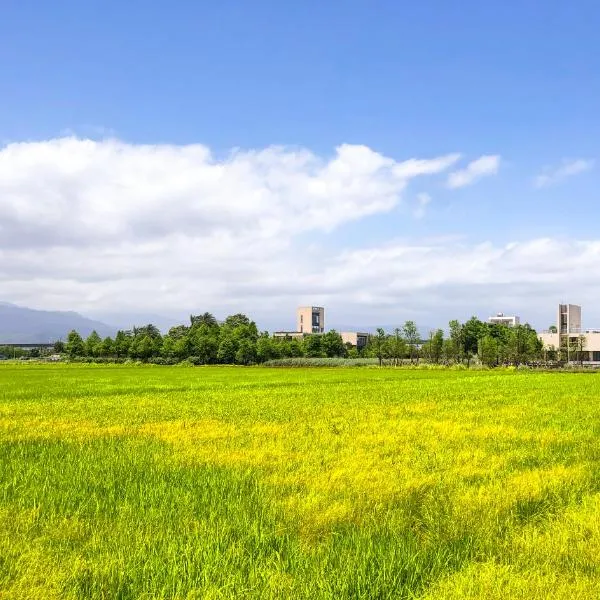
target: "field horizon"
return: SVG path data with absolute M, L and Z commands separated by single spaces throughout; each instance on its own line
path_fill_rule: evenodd
M 5 364 L 0 367 L 0 598 L 401 598 L 444 599 L 475 598 L 600 598 L 600 379 L 596 373 L 324 368 L 320 369 L 213 367 L 194 368 L 130 366 Z

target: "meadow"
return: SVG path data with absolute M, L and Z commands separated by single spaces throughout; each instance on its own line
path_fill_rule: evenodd
M 88 599 L 347 598 L 492 599 L 600 598 L 600 375 L 533 372 L 326 368 L 322 369 L 212 368 L 13 364 L 0 366 L 0 599 Z

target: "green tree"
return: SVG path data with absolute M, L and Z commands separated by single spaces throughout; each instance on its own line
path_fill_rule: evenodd
M 412 364 L 414 357 L 416 357 L 418 363 L 418 351 L 417 347 L 420 339 L 419 336 L 418 329 L 414 321 L 406 321 L 402 328 L 403 335 L 409 350 L 409 355 Z
M 430 332 L 429 347 L 429 351 L 430 359 L 433 363 L 438 364 L 443 356 L 444 344 L 444 338 L 442 329 L 437 329 L 437 330 Z
M 129 355 L 129 352 L 132 341 L 132 334 L 121 330 L 117 332 L 114 342 L 114 351 L 115 355 L 119 358 L 125 357 Z
M 218 362 L 225 364 L 231 364 L 235 363 L 238 346 L 234 338 L 230 335 L 226 335 L 221 337 L 219 344 L 217 355 Z
M 66 350 L 67 353 L 70 358 L 81 357 L 85 355 L 85 345 L 82 338 L 78 332 L 73 329 L 68 335 L 67 339 Z
M 280 357 L 281 344 L 276 343 L 269 335 L 268 332 L 263 332 L 259 337 L 256 344 L 257 360 L 262 363 Z
M 314 358 L 317 357 L 322 357 L 323 353 L 321 343 L 321 335 L 312 334 L 305 337 L 304 340 L 304 352 L 305 356 Z
M 256 345 L 251 339 L 245 338 L 239 342 L 238 348 L 236 352 L 235 359 L 238 364 L 247 365 L 256 362 Z
M 346 356 L 346 348 L 343 342 L 341 335 L 334 330 L 331 330 L 321 336 L 321 349 L 326 357 L 342 357 Z
M 492 366 L 497 365 L 498 359 L 498 339 L 489 334 L 479 339 L 479 357 L 483 365 Z
M 240 313 L 236 313 L 238 314 L 231 315 L 226 318 L 224 324 L 225 326 L 233 329 L 239 327 L 243 325 L 250 325 L 251 322 L 248 316 Z
M 406 342 L 402 336 L 402 332 L 400 328 L 394 328 L 394 335 L 388 339 L 388 351 L 387 353 L 392 359 L 395 366 L 398 366 L 401 360 L 406 354 Z
M 98 333 L 94 329 L 88 337 L 85 342 L 85 352 L 87 356 L 92 357 L 100 356 L 102 348 L 102 341 Z
M 110 357 L 114 355 L 114 342 L 111 337 L 107 336 L 102 342 L 100 348 L 100 356 L 105 357 Z
M 218 327 L 218 321 L 210 312 L 206 312 L 201 315 L 190 315 L 190 323 L 192 327 L 197 326 L 205 325 L 209 327 Z
M 387 342 L 385 331 L 381 328 L 377 328 L 375 336 L 372 337 L 373 352 L 376 358 L 378 358 L 380 368 L 382 365 L 386 350 L 386 340 Z
M 204 323 L 197 327 L 193 327 L 189 337 L 190 341 L 191 351 L 193 355 L 198 357 L 203 364 L 213 364 L 217 362 L 219 347 L 219 328 Z
M 462 362 L 464 351 L 464 342 L 463 327 L 458 320 L 451 320 L 449 323 L 449 331 L 451 344 L 450 348 L 452 352 L 452 359 L 458 363 Z
M 161 352 L 161 356 L 165 358 L 175 358 L 175 339 L 171 335 L 167 335 L 163 337 Z

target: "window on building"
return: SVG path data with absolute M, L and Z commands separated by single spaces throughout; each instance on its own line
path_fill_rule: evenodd
M 600 351 L 593 351 L 592 354 L 592 360 L 596 362 L 600 362 Z

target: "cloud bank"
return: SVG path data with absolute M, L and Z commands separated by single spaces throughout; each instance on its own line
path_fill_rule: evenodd
M 84 312 L 116 311 L 177 313 L 210 310 L 221 316 L 241 309 L 253 314 L 290 315 L 297 303 L 320 302 L 338 311 L 340 318 L 362 314 L 362 323 L 384 319 L 386 315 L 415 315 L 430 310 L 444 318 L 446 309 L 456 316 L 483 306 L 509 311 L 512 302 L 539 307 L 541 290 L 549 295 L 550 313 L 565 278 L 594 294 L 600 277 L 600 241 L 579 242 L 542 239 L 516 244 L 470 244 L 450 239 L 416 243 L 409 240 L 392 240 L 367 248 L 358 240 L 345 250 L 327 242 L 332 231 L 373 215 L 385 215 L 398 206 L 409 183 L 415 178 L 442 177 L 461 159 L 458 153 L 425 159 L 398 161 L 361 145 L 340 145 L 330 157 L 320 157 L 305 149 L 272 147 L 215 157 L 207 146 L 135 145 L 115 140 L 93 141 L 71 137 L 40 142 L 11 144 L 0 149 L 0 299 L 40 308 L 80 310 Z M 497 170 L 498 157 L 485 156 L 450 174 L 455 187 Z M 423 217 L 431 198 L 425 193 L 418 196 L 414 217 Z

